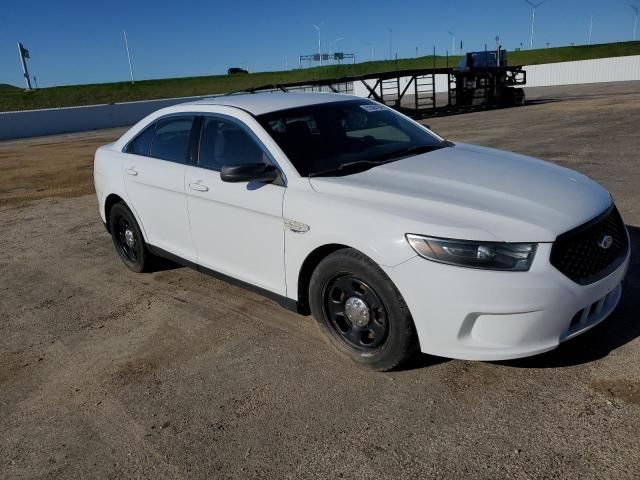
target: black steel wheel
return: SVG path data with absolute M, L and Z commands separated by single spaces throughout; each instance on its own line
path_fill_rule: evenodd
M 111 209 L 109 213 L 109 227 L 114 245 L 118 254 L 127 267 L 136 272 L 142 272 L 149 269 L 151 261 L 151 256 L 147 249 L 143 236 L 134 216 L 124 203 L 116 203 Z
M 418 350 L 418 341 L 413 322 L 407 306 L 398 290 L 384 272 L 370 259 L 357 250 L 346 248 L 330 254 L 320 262 L 312 274 L 309 286 L 309 302 L 311 311 L 319 326 L 333 346 L 359 364 L 371 369 L 381 371 L 391 370 L 400 366 Z
M 139 261 L 140 255 L 141 239 L 137 238 L 133 228 L 126 217 L 120 216 L 117 221 L 116 228 L 117 245 L 121 254 L 125 256 L 130 261 L 136 263 Z
M 351 274 L 339 274 L 329 279 L 325 286 L 323 293 L 325 315 L 330 326 L 338 337 L 344 341 L 347 345 L 355 349 L 365 351 L 375 349 L 384 343 L 388 335 L 389 322 L 387 312 L 381 299 L 377 292 L 361 279 Z

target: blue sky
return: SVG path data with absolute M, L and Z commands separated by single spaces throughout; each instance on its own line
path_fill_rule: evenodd
M 323 50 L 329 51 L 329 40 L 344 37 L 333 49 L 355 53 L 358 59 L 369 59 L 371 43 L 376 60 L 389 56 L 389 28 L 392 32 L 392 49 L 401 57 L 415 56 L 416 46 L 420 54 L 430 53 L 435 45 L 439 54 L 451 49 L 449 30 L 455 32 L 456 44 L 462 39 L 465 49 L 482 49 L 485 43 L 493 45 L 498 34 L 504 47 L 511 49 L 528 43 L 531 12 L 524 0 L 490 0 L 354 1 L 234 1 L 158 0 L 151 2 L 113 0 L 105 2 L 79 1 L 7 1 L 3 3 L 0 31 L 0 83 L 23 84 L 16 44 L 20 40 L 31 52 L 30 68 L 40 87 L 67 84 L 125 81 L 129 75 L 122 30 L 127 30 L 137 79 L 217 74 L 225 72 L 227 67 L 242 65 L 253 71 L 284 70 L 286 55 L 290 69 L 297 65 L 298 55 L 317 51 L 317 34 L 312 24 L 321 24 Z M 589 17 L 593 15 L 593 43 L 632 40 L 634 15 L 628 3 L 640 4 L 640 0 L 548 0 L 536 13 L 536 46 L 580 44 L 588 41 Z

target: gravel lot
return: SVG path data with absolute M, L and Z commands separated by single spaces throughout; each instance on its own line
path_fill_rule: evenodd
M 610 188 L 631 231 L 633 258 L 620 307 L 607 322 L 549 354 L 519 361 L 492 363 L 458 361 L 421 356 L 405 371 L 383 374 L 363 371 L 336 355 L 324 341 L 311 318 L 298 316 L 259 296 L 195 272 L 168 264 L 156 273 L 135 275 L 122 266 L 99 219 L 91 184 L 92 153 L 98 145 L 117 139 L 122 129 L 0 143 L 0 478 L 456 478 L 517 478 L 636 479 L 640 477 L 640 228 L 640 82 L 529 90 L 529 106 L 433 119 L 426 121 L 447 138 L 503 148 L 538 156 L 582 171 Z

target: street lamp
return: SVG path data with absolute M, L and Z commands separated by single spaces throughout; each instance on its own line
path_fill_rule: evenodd
M 339 37 L 335 39 L 330 41 L 329 44 L 329 56 L 331 59 L 331 57 L 333 53 L 333 45 L 334 45 L 344 39 L 344 37 Z
M 362 42 L 370 47 L 370 53 L 371 61 L 374 61 L 374 48 L 372 43 L 367 41 L 364 41 Z
M 135 83 L 134 75 L 133 73 L 133 69 L 130 52 L 128 44 L 128 40 L 127 35 L 125 30 L 123 30 L 125 46 L 127 55 L 130 73 L 131 81 L 132 84 Z
M 529 4 L 532 8 L 532 20 L 531 24 L 530 43 L 530 48 L 533 48 L 534 35 L 535 19 L 535 12 L 537 8 L 547 1 L 548 0 L 544 0 L 537 2 L 539 3 L 534 3 L 529 0 L 525 0 L 527 4 Z
M 452 55 L 455 55 L 455 34 L 451 31 L 447 31 L 448 33 L 452 38 Z
M 314 24 L 313 23 L 313 27 L 317 30 L 318 34 L 318 52 L 320 64 L 321 67 L 322 65 L 322 61 L 321 42 L 321 28 L 324 22 L 322 22 L 319 26 Z
M 636 36 L 638 19 L 639 9 L 634 5 L 630 5 L 635 14 L 634 27 L 633 34 L 633 38 L 634 42 L 636 40 Z

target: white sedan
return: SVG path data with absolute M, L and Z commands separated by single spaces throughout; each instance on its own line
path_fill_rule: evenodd
M 537 159 L 488 148 L 449 142 L 413 120 L 370 100 L 338 94 L 265 93 L 219 97 L 162 109 L 141 120 L 116 142 L 97 149 L 94 171 L 100 214 L 124 263 L 135 272 L 150 270 L 156 255 L 257 289 L 301 313 L 312 313 L 332 344 L 356 362 L 380 371 L 398 367 L 416 351 L 452 358 L 479 360 L 511 359 L 545 352 L 600 323 L 619 303 L 622 282 L 629 263 L 629 241 L 626 229 L 608 191 L 582 174 Z

